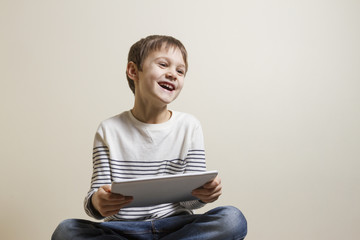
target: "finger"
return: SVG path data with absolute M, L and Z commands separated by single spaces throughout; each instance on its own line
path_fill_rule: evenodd
M 214 192 L 210 194 L 196 194 L 196 193 L 192 195 L 202 200 L 205 199 L 211 199 L 217 197 L 218 197 L 223 193 L 220 191 L 216 192 Z
M 221 185 L 221 181 L 220 177 L 216 177 L 215 179 L 203 185 L 205 186 L 202 187 L 207 188 L 213 188 L 219 185 Z
M 116 204 L 112 205 L 114 204 L 105 205 L 101 207 L 103 208 L 101 209 L 103 212 L 107 212 L 112 211 L 119 210 L 124 206 L 131 202 L 132 201 L 126 201 L 128 202 L 123 202 Z
M 102 189 L 106 192 L 110 193 L 111 191 L 111 185 L 104 185 L 100 187 Z
M 215 195 L 214 195 L 203 200 L 203 202 L 210 203 L 215 201 L 219 199 L 220 195 L 221 194 L 217 194 Z
M 122 195 L 120 194 L 116 194 L 111 192 L 111 186 L 109 185 L 104 185 L 100 187 L 98 191 L 103 195 L 105 195 L 109 197 L 111 196 L 111 198 L 121 198 Z
M 210 195 L 214 193 L 218 192 L 222 190 L 222 186 L 220 185 L 215 186 L 217 187 L 211 188 L 200 188 L 196 189 L 192 192 L 193 194 L 202 195 Z
M 119 212 L 121 208 L 122 208 L 130 203 L 131 203 L 132 199 L 131 200 L 123 201 L 122 202 L 115 205 L 105 205 L 100 208 L 102 209 L 99 209 L 100 214 L 103 216 L 110 216 L 115 214 Z
M 107 196 L 107 199 L 111 201 L 113 200 L 116 201 L 129 200 L 133 198 L 130 196 L 124 196 L 120 194 L 109 193 Z
M 104 204 L 107 205 L 116 205 L 121 204 L 125 202 L 128 202 L 133 200 L 133 197 L 129 196 L 119 196 L 121 197 L 116 196 L 115 197 L 111 197 L 106 199 L 102 199 L 104 200 Z
M 216 193 L 209 195 L 200 195 L 196 196 L 197 198 L 206 203 L 214 202 L 215 201 L 221 196 L 221 192 L 216 192 Z
M 212 189 L 198 189 L 193 191 L 192 194 L 192 195 L 205 202 L 212 202 L 218 199 L 222 193 L 222 187 L 220 186 L 216 187 L 218 188 Z
M 109 188 L 105 185 L 98 189 L 99 197 L 102 199 L 106 201 L 120 201 L 126 199 L 128 199 L 129 198 L 120 194 L 117 194 L 109 192 Z

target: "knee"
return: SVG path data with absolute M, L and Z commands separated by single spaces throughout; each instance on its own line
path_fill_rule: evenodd
M 219 215 L 220 213 L 222 220 L 222 225 L 225 229 L 224 228 L 225 231 L 230 233 L 231 231 L 233 236 L 237 236 L 236 239 L 244 239 L 247 234 L 247 221 L 245 217 L 241 211 L 237 208 L 232 206 L 227 206 L 223 207 L 220 207 L 213 210 L 217 210 Z
M 70 229 L 72 229 L 75 224 L 76 224 L 76 220 L 74 219 L 68 219 L 63 221 L 57 226 L 57 227 L 54 232 L 51 238 L 51 240 L 57 240 L 64 239 L 68 239 L 67 234 L 69 233 Z

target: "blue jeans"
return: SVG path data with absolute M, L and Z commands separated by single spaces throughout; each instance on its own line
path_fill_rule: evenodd
M 225 207 L 218 207 L 203 214 L 187 215 L 179 215 L 151 221 L 121 221 L 99 222 L 93 222 L 85 220 L 75 219 L 66 220 L 59 224 L 52 237 L 52 240 L 80 240 L 85 239 L 90 240 L 124 240 L 128 239 L 145 240 L 153 239 L 174 240 L 184 239 L 191 240 L 199 239 L 204 240 L 209 240 L 213 239 L 218 240 L 239 240 L 244 239 L 247 233 L 247 222 L 241 211 L 234 207 L 229 206 Z

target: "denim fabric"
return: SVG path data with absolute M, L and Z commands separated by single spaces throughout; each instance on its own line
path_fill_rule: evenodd
M 59 224 L 52 237 L 52 240 L 80 240 L 84 239 L 91 240 L 123 240 L 127 239 L 146 240 L 154 240 L 158 239 L 169 240 L 178 240 L 182 239 L 191 240 L 199 239 L 204 240 L 231 240 L 229 239 L 239 240 L 244 239 L 247 233 L 247 222 L 243 214 L 235 207 L 228 206 L 226 207 L 218 207 L 203 214 L 191 215 L 181 215 L 150 221 L 115 221 L 98 223 L 85 220 L 73 219 L 66 220 Z

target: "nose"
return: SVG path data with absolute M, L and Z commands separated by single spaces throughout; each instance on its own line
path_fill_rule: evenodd
M 176 74 L 172 71 L 174 70 L 171 70 L 167 71 L 166 75 L 165 75 L 167 79 L 172 80 L 174 80 L 172 81 L 176 80 Z

